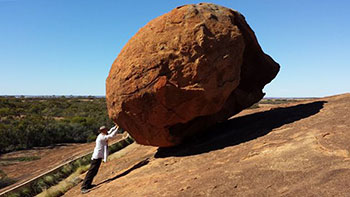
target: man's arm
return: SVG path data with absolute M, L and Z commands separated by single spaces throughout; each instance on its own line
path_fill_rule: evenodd
M 107 140 L 114 137 L 116 135 L 119 128 L 119 126 L 116 126 L 112 127 L 107 133 L 109 134 L 105 135 L 102 135 L 102 139 L 105 140 Z
M 109 134 L 115 130 L 118 130 L 119 127 L 116 125 L 113 127 L 108 131 L 106 132 Z

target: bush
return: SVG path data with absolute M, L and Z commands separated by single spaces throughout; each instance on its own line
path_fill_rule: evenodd
M 48 185 L 50 186 L 55 184 L 55 181 L 54 176 L 50 175 L 48 175 L 44 177 L 44 182 Z
M 20 195 L 22 196 L 29 197 L 33 196 L 31 193 L 31 189 L 29 187 L 25 187 L 21 190 Z
M 64 174 L 62 172 L 58 171 L 59 172 L 56 172 L 53 176 L 55 180 L 60 181 L 62 178 Z
M 22 195 L 18 192 L 13 192 L 15 193 L 11 193 L 7 196 L 10 197 L 19 197 Z
M 66 164 L 68 165 L 63 166 L 62 170 L 61 170 L 64 175 L 69 175 L 73 170 L 73 168 L 71 164 Z
M 114 123 L 108 117 L 105 101 L 105 98 L 85 97 L 73 97 L 75 98 L 55 97 L 27 98 L 4 97 L 0 97 L 0 113 L 1 117 L 0 132 L 0 154 L 16 150 L 27 149 L 38 146 L 44 146 L 53 145 L 59 143 L 84 142 L 90 142 L 96 139 L 95 133 L 101 125 L 105 125 L 110 128 Z
M 96 134 L 92 133 L 90 133 L 87 138 L 87 142 L 92 142 L 96 140 L 97 136 Z

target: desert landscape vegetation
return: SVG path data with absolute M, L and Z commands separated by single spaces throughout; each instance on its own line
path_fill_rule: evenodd
M 84 174 L 89 166 L 88 158 L 94 146 L 94 142 L 89 143 L 87 139 L 79 143 L 63 140 L 59 143 L 53 143 L 48 145 L 30 147 L 20 150 L 3 152 L 0 157 L 1 175 L 1 185 L 0 192 L 7 196 L 26 196 L 35 194 L 35 190 L 45 191 L 37 194 L 45 196 L 59 196 L 73 187 L 76 186 L 73 190 L 78 191 L 79 189 L 76 185 L 82 182 Z M 2 116 L 2 120 L 27 118 L 24 114 L 31 112 L 32 108 L 39 108 L 34 115 L 38 118 L 46 118 L 50 117 L 48 113 L 44 113 L 48 110 L 43 103 L 48 103 L 61 101 L 59 105 L 54 107 L 51 105 L 50 109 L 57 112 L 52 114 L 55 118 L 59 114 L 57 111 L 71 111 L 71 108 L 80 110 L 73 112 L 69 114 L 79 114 L 88 107 L 92 109 L 103 109 L 100 104 L 104 102 L 104 98 L 88 97 L 90 98 L 54 97 L 31 97 L 27 98 L 19 96 L 17 97 L 2 97 L 2 105 L 1 111 L 8 111 L 9 103 L 26 103 L 25 106 L 32 106 L 25 108 L 21 105 L 11 105 L 20 107 L 11 107 L 12 112 Z M 130 150 L 125 150 L 112 154 L 110 160 L 122 161 L 124 165 L 119 165 L 118 169 L 113 169 L 125 174 L 134 170 L 148 163 L 150 158 L 154 158 L 148 154 L 142 155 L 151 148 L 134 144 L 129 149 L 133 150 L 138 149 L 137 154 L 130 153 Z M 76 158 L 82 158 L 81 163 L 75 165 L 74 169 L 69 169 L 73 166 L 62 169 L 65 175 L 61 177 L 56 177 L 51 175 L 39 185 L 33 185 L 31 189 L 25 187 L 15 192 L 7 192 L 32 179 L 48 172 Z M 293 98 L 266 98 L 252 106 L 247 110 L 250 114 L 252 110 L 260 111 L 264 109 L 275 108 L 280 104 L 284 105 L 290 103 L 299 102 L 305 100 L 310 100 L 310 98 L 302 98 L 297 99 Z M 86 105 L 85 108 L 72 107 L 77 102 Z M 114 144 L 124 137 L 122 133 L 120 136 L 113 140 L 110 144 Z M 101 112 L 101 119 L 107 118 L 106 110 Z M 12 141 L 13 144 L 7 145 L 10 147 L 19 147 L 16 141 Z M 2 129 L 2 139 L 10 139 Z M 102 181 L 103 174 L 96 179 Z M 27 128 L 31 128 L 31 124 L 27 124 Z M 79 124 L 86 124 L 82 120 Z M 15 133 L 10 136 L 17 137 Z M 56 118 L 58 120 L 63 120 L 63 118 Z M 12 128 L 8 121 L 8 127 Z M 115 175 L 118 172 L 110 172 Z M 26 109 L 30 111 L 25 113 Z M 22 130 L 26 131 L 26 127 Z M 156 151 L 152 147 L 151 150 Z M 244 110 L 243 114 L 247 113 Z M 17 111 L 17 116 L 14 115 Z M 40 105 L 37 107 L 33 106 Z
M 107 116 L 107 110 L 105 104 L 105 98 L 89 97 L 67 97 L 62 96 L 58 97 L 54 96 L 48 97 L 28 97 L 20 96 L 16 97 L 2 96 L 0 99 L 0 114 L 1 118 L 0 133 L 1 142 L 0 143 L 0 153 L 4 153 L 17 150 L 28 149 L 34 147 L 54 145 L 59 143 L 90 142 L 95 140 L 96 136 L 96 131 L 100 125 L 105 124 L 110 127 L 113 123 Z
M 0 195 L 5 197 L 112 196 L 138 197 L 151 196 L 185 196 L 236 196 L 241 197 L 350 196 L 350 106 L 348 53 L 350 28 L 346 24 L 350 18 L 348 8 L 350 4 L 344 1 L 327 2 L 315 1 L 216 1 L 205 3 L 197 1 L 109 1 L 94 3 L 90 1 L 42 1 L 0 0 L 0 26 L 5 28 L 0 33 L 0 89 Z
M 105 124 L 108 126 L 113 125 L 107 115 L 105 104 L 105 98 L 97 97 L 67 97 L 62 96 L 58 97 L 53 96 L 47 97 L 2 96 L 0 100 L 1 123 L 0 128 L 0 137 L 1 141 L 0 152 L 0 170 L 1 175 L 0 180 L 0 193 L 1 193 L 24 183 L 42 174 L 44 174 L 66 163 L 87 155 L 76 165 L 72 167 L 66 167 L 61 175 L 55 177 L 47 178 L 47 184 L 42 183 L 40 190 L 57 183 L 64 178 L 80 168 L 86 171 L 85 166 L 89 164 L 89 154 L 93 149 L 95 143 L 86 143 L 95 141 L 99 125 Z M 122 133 L 110 143 L 113 145 L 122 138 Z M 115 151 L 112 146 L 111 152 Z M 27 193 L 31 193 L 30 189 Z
M 161 148 L 139 145 L 135 143 L 111 155 L 108 163 L 103 165 L 95 180 L 96 187 L 88 194 L 92 196 L 111 196 L 116 190 L 120 196 L 130 196 L 130 190 L 136 196 L 253 196 L 257 195 L 266 196 L 308 196 L 319 195 L 321 191 L 323 196 L 345 196 L 349 191 L 349 146 L 348 142 L 350 122 L 349 112 L 350 94 L 311 99 L 264 99 L 256 105 L 239 113 L 225 122 L 214 125 L 205 132 L 190 139 L 183 145 L 172 148 Z M 3 154 L 1 158 L 26 156 L 42 151 L 46 157 L 31 161 L 22 161 L 10 164 L 6 167 L 21 170 L 21 174 L 35 174 L 39 171 L 27 172 L 29 166 L 34 164 L 41 170 L 55 167 L 60 162 L 60 158 L 67 158 L 66 154 L 84 155 L 80 151 L 92 150 L 93 144 L 70 144 L 65 147 L 45 148 L 38 150 L 17 151 L 12 153 Z M 78 174 L 74 185 L 63 195 L 68 196 L 81 196 L 79 185 L 85 174 Z M 59 196 L 63 193 L 52 191 L 45 196 Z M 48 160 L 53 160 L 52 164 L 48 165 Z M 54 188 L 59 191 L 63 189 Z

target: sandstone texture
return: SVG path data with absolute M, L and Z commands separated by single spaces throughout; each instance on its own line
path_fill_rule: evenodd
M 236 11 L 216 5 L 202 3 L 198 4 L 181 6 L 151 21 L 138 31 L 126 44 L 112 65 L 106 83 L 106 91 L 107 105 L 110 118 L 117 124 L 129 132 L 132 137 L 140 144 L 164 147 L 173 146 L 180 143 L 186 138 L 218 122 L 223 121 L 260 100 L 264 95 L 262 88 L 275 77 L 279 70 L 279 65 L 271 58 L 262 51 L 253 32 L 241 14 Z
M 248 109 L 243 111 L 227 121 L 213 126 L 212 130 L 204 140 L 200 140 L 180 146 L 169 148 L 160 148 L 133 144 L 122 150 L 110 156 L 110 161 L 102 166 L 93 182 L 99 186 L 90 192 L 88 196 L 108 197 L 117 195 L 123 197 L 142 197 L 147 196 L 158 197 L 162 196 L 171 197 L 203 196 L 224 197 L 228 196 L 247 197 L 336 197 L 347 197 L 350 193 L 350 97 L 350 93 L 338 96 L 267 106 L 265 105 L 255 109 Z M 68 192 L 64 196 L 87 196 L 80 193 L 80 184 Z M 149 163 L 141 162 L 148 158 Z

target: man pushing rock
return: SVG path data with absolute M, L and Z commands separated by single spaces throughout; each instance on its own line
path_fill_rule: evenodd
M 91 163 L 90 167 L 86 175 L 82 185 L 81 187 L 81 191 L 83 194 L 88 192 L 92 187 L 92 183 L 93 179 L 96 175 L 103 159 L 104 163 L 105 162 L 107 161 L 108 153 L 108 139 L 113 138 L 117 134 L 119 127 L 116 126 L 112 127 L 108 132 L 108 130 L 105 126 L 101 126 L 99 130 L 99 134 L 96 139 L 96 143 L 93 154 L 92 153 Z

